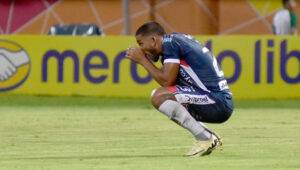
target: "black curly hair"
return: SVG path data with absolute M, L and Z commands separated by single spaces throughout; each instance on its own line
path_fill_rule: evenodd
M 148 22 L 147 22 L 138 28 L 135 35 L 137 36 L 138 35 L 146 36 L 154 34 L 161 36 L 164 36 L 166 33 L 164 29 L 159 23 L 152 21 Z

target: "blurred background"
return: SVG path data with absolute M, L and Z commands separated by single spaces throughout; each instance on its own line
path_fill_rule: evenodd
M 47 34 L 53 24 L 90 23 L 96 24 L 106 35 L 123 35 L 128 34 L 132 35 L 138 27 L 146 21 L 153 20 L 162 24 L 168 32 L 182 32 L 192 34 L 216 34 L 220 35 L 235 34 L 272 34 L 272 20 L 277 10 L 282 8 L 282 0 L 1 0 L 0 5 L 0 34 Z M 300 16 L 300 5 L 297 4 L 296 15 Z M 300 28 L 298 25 L 298 33 Z
M 296 16 L 300 16 L 300 5 L 298 1 L 288 0 L 285 8 L 290 10 L 283 10 L 283 0 L 0 0 L 0 49 L 6 49 L 5 56 L 0 56 L 2 63 L 0 61 L 0 91 L 10 94 L 85 95 L 124 97 L 148 97 L 152 90 L 158 86 L 145 69 L 141 66 L 123 59 L 125 58 L 125 50 L 131 45 L 137 45 L 134 36 L 136 29 L 144 23 L 150 20 L 159 22 L 166 29 L 167 33 L 180 32 L 194 35 L 197 40 L 208 47 L 214 54 L 221 66 L 236 98 L 283 98 L 300 97 L 300 92 L 297 85 L 300 81 L 300 63 L 299 40 L 298 36 L 289 36 L 289 32 L 284 36 L 273 36 L 273 19 L 277 13 L 285 11 L 285 17 L 289 21 L 282 20 L 283 25 L 289 27 L 294 23 L 293 31 L 300 30 L 299 23 Z M 17 61 L 15 69 L 8 69 L 12 61 Z M 72 35 L 77 37 L 67 36 L 43 36 L 46 35 Z M 105 38 L 96 36 L 85 38 L 89 35 L 107 36 Z M 260 92 L 254 94 L 251 90 Z M 296 19 L 291 19 L 292 14 Z

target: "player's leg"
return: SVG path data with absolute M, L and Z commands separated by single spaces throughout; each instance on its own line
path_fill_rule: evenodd
M 206 131 L 204 127 L 195 120 L 189 113 L 184 106 L 183 106 L 178 102 L 177 102 L 175 97 L 170 89 L 166 87 L 162 87 L 155 90 L 152 94 L 151 98 L 153 106 L 163 113 L 169 118 L 182 126 L 187 129 L 194 135 L 197 140 L 207 140 L 210 138 L 211 134 L 207 131 Z
M 233 106 L 232 97 L 230 94 L 224 94 L 218 93 L 220 94 L 206 94 L 207 95 L 215 102 L 209 104 L 205 103 L 201 103 L 196 104 L 192 102 L 192 104 L 188 104 L 186 105 L 189 111 L 194 118 L 202 124 L 202 126 L 206 128 L 206 126 L 201 122 L 218 123 L 222 123 L 229 119 L 233 110 Z M 207 128 L 207 130 L 211 132 L 213 136 L 217 138 L 217 144 L 213 149 L 217 148 L 218 146 L 222 145 L 222 138 L 216 133 L 212 131 Z M 176 98 L 181 98 L 178 96 L 176 96 Z M 205 93 L 201 94 L 205 95 Z M 179 102 L 183 102 L 185 101 L 181 101 Z
M 219 106 L 219 101 L 216 101 L 214 97 L 209 93 L 200 89 L 195 88 L 190 86 L 172 86 L 168 88 L 170 88 L 176 99 L 179 103 L 184 104 L 190 114 L 194 119 L 198 121 L 199 124 L 209 132 L 211 133 L 214 139 L 216 139 L 216 142 L 214 142 L 214 146 L 209 149 L 212 150 L 216 148 L 220 145 L 222 144 L 222 140 L 219 135 L 212 131 L 206 126 L 201 122 L 205 121 L 203 122 L 219 123 L 224 120 L 224 116 L 222 116 L 223 113 L 219 110 L 221 110 Z M 194 149 L 195 148 L 202 148 L 198 146 L 204 143 L 200 141 L 196 141 L 195 147 L 186 155 L 190 155 L 194 153 Z
M 183 105 L 177 101 L 172 91 L 167 87 L 163 87 L 157 89 L 152 92 L 151 98 L 153 106 L 170 118 L 172 120 L 173 120 L 179 124 L 183 127 L 189 130 L 195 137 L 197 141 L 195 145 L 192 149 L 187 155 L 189 156 L 193 156 L 204 155 L 210 152 L 213 147 L 213 146 L 217 144 L 217 138 L 208 131 L 206 127 L 205 127 L 194 119 Z

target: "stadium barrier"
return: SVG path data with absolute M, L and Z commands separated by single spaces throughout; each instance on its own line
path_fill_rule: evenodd
M 129 61 L 125 57 L 125 49 L 131 45 L 136 45 L 134 37 L 106 36 L 108 37 L 77 37 L 59 36 L 55 37 L 41 36 L 26 36 L 0 36 L 0 94 L 61 95 L 81 95 L 115 97 L 148 97 L 153 89 L 159 86 L 141 66 Z M 199 41 L 207 46 L 214 54 L 221 65 L 229 84 L 235 98 L 300 98 L 300 38 L 289 36 L 284 37 L 268 36 L 195 36 Z M 160 62 L 156 66 L 161 67 Z

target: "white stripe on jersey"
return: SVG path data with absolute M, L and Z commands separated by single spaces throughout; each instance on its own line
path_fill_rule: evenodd
M 164 63 L 178 63 L 179 65 L 180 61 L 179 59 L 166 59 L 165 58 Z
M 198 87 L 205 91 L 209 92 L 211 91 L 206 88 L 206 87 L 201 81 L 196 74 L 191 68 L 191 67 L 183 65 L 179 65 L 191 76 L 191 78 L 197 83 Z

